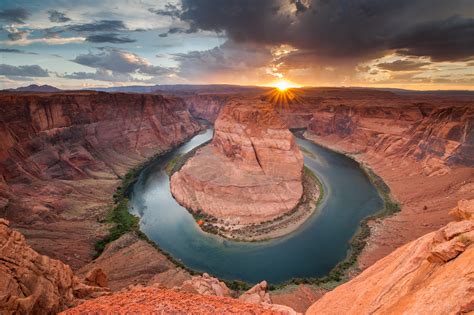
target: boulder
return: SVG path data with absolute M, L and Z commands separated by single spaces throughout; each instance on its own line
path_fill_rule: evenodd
M 95 268 L 88 272 L 88 273 L 85 278 L 85 283 L 88 284 L 95 286 L 104 287 L 108 287 L 108 278 L 106 273 L 100 268 Z
M 254 286 L 239 297 L 239 301 L 240 300 L 251 303 L 257 304 L 266 303 L 271 304 L 272 302 L 270 296 L 267 292 L 267 283 L 266 281 L 262 281 Z
M 224 282 L 220 281 L 216 278 L 209 276 L 206 272 L 201 276 L 195 276 L 190 279 L 186 281 L 181 285 L 181 289 L 187 292 L 193 293 L 197 293 L 203 295 L 211 295 L 223 297 L 230 296 L 231 291 L 227 287 Z

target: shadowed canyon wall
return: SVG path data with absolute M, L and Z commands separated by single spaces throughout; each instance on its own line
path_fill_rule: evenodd
M 33 247 L 40 252 L 67 262 L 76 268 L 90 261 L 94 253 L 93 244 L 106 233 L 106 226 L 98 222 L 112 203 L 112 195 L 119 182 L 119 178 L 129 170 L 149 157 L 172 147 L 193 135 L 202 128 L 189 114 L 181 99 L 163 97 L 158 95 L 116 94 L 89 92 L 74 92 L 57 94 L 21 94 L 5 93 L 0 95 L 0 187 L 0 215 L 7 218 L 20 227 L 29 227 L 22 230 Z

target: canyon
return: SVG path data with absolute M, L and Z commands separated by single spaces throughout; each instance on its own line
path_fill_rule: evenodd
M 167 256 L 134 232 L 127 233 L 107 245 L 103 253 L 95 259 L 94 244 L 106 236 L 111 226 L 105 219 L 113 203 L 113 194 L 127 172 L 147 160 L 176 146 L 203 129 L 195 118 L 215 122 L 216 137 L 207 148 L 224 160 L 237 156 L 242 166 L 250 171 L 258 170 L 257 154 L 249 150 L 249 137 L 235 137 L 235 122 L 242 118 L 253 119 L 251 113 L 232 106 L 222 110 L 225 105 L 242 102 L 257 104 L 254 95 L 232 93 L 186 93 L 177 97 L 171 95 L 85 92 L 35 93 L 0 93 L 0 216 L 10 220 L 10 229 L 5 222 L 0 225 L 8 243 L 20 242 L 20 252 L 28 252 L 35 262 L 44 261 L 55 270 L 60 269 L 68 283 L 53 283 L 56 303 L 36 302 L 54 312 L 81 303 L 84 297 L 74 288 L 91 285 L 85 283 L 86 276 L 99 267 L 108 277 L 108 287 L 115 292 L 111 295 L 103 289 L 93 289 L 90 298 L 105 294 L 99 299 L 84 303 L 75 312 L 100 310 L 104 305 L 116 306 L 118 300 L 135 305 L 144 299 L 149 299 L 151 310 L 159 296 L 161 310 L 193 310 L 179 307 L 192 305 L 198 313 L 210 305 L 217 311 L 246 310 L 250 312 L 292 312 L 287 309 L 273 310 L 268 306 L 222 297 L 202 296 L 203 291 L 182 292 L 193 278 L 187 271 L 177 268 Z M 387 218 L 369 219 L 370 235 L 357 263 L 362 273 L 323 296 L 324 291 L 304 284 L 268 293 L 271 300 L 301 312 L 322 296 L 310 309 L 310 313 L 430 311 L 434 313 L 472 311 L 472 248 L 472 201 L 457 201 L 474 199 L 474 111 L 471 97 L 451 95 L 401 95 L 390 92 L 356 89 L 308 88 L 297 91 L 298 99 L 279 110 L 278 127 L 281 121 L 291 128 L 300 130 L 307 139 L 350 155 L 382 177 L 401 206 L 401 211 Z M 294 151 L 296 158 L 290 162 L 285 154 L 279 155 L 287 165 L 274 169 L 262 159 L 261 169 L 287 173 L 290 182 L 301 183 L 302 155 Z M 173 186 L 184 178 L 199 183 L 191 175 L 193 159 L 198 161 L 199 153 L 182 168 L 175 178 Z M 283 151 L 292 149 L 291 133 L 281 131 Z M 12 279 L 2 290 L 19 292 Z M 461 221 L 452 223 L 448 210 L 452 208 Z M 296 192 L 291 195 L 291 205 L 301 194 L 297 184 Z M 278 214 L 268 212 L 257 220 L 265 220 Z M 416 303 L 426 299 L 432 302 L 430 308 Z M 431 285 L 436 288 L 438 298 L 426 290 Z M 21 293 L 28 297 L 39 289 L 33 288 Z M 218 195 L 202 203 L 209 206 L 218 199 Z M 355 303 L 354 292 L 359 292 L 362 298 Z M 233 171 L 223 164 L 220 173 Z M 19 258 L 0 263 L 3 268 Z M 25 247 L 25 240 L 39 256 Z M 126 261 L 131 257 L 135 260 L 133 266 Z M 266 143 L 258 143 L 256 153 Z M 403 277 L 407 280 L 396 284 L 396 280 Z M 436 302 L 447 300 L 443 306 Z M 295 162 L 297 167 L 286 167 Z M 33 302 L 24 307 L 35 307 Z

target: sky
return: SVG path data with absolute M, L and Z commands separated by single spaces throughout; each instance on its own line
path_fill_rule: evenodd
M 298 86 L 355 86 L 399 88 L 431 90 L 436 89 L 463 89 L 474 90 L 474 0 L 163 0 L 0 0 L 0 89 L 36 84 L 47 84 L 66 89 L 136 85 L 175 84 L 231 84 L 272 86 L 283 80 Z

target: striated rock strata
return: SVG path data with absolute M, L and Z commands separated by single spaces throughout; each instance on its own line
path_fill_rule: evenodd
M 303 157 L 292 135 L 276 114 L 271 104 L 255 101 L 248 103 L 232 102 L 221 110 L 215 125 L 214 137 L 211 144 L 201 149 L 177 172 L 171 177 L 171 192 L 180 204 L 196 212 L 200 211 L 230 223 L 239 224 L 257 223 L 275 218 L 293 209 L 299 201 L 303 193 L 302 180 Z
M 351 281 L 338 287 L 325 295 L 307 310 L 307 314 L 461 314 L 474 312 L 474 245 L 474 223 L 472 219 L 452 222 L 439 230 L 428 234 L 403 246 L 384 258 L 377 262 Z M 469 208 L 471 212 L 474 208 L 474 200 L 467 201 L 457 210 Z M 467 218 L 464 214 L 460 218 Z

